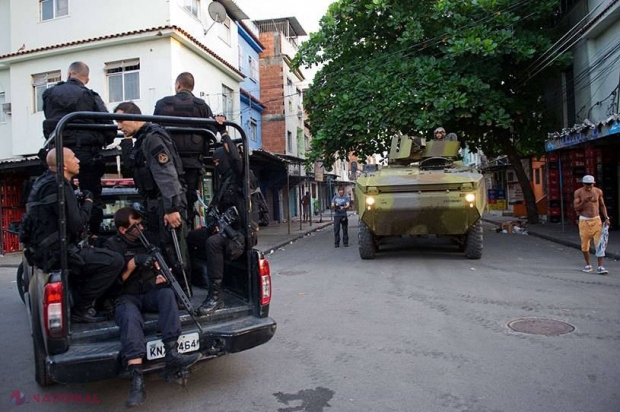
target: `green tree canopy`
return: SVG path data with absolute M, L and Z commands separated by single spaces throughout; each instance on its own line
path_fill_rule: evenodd
M 543 67 L 542 74 L 566 63 L 566 56 L 552 61 L 548 68 L 539 58 L 554 44 L 554 35 L 550 28 L 559 5 L 557 0 L 342 0 L 331 5 L 318 30 L 300 48 L 294 63 L 300 66 L 322 65 L 303 99 L 313 138 L 310 158 L 331 165 L 337 155 L 344 158 L 351 151 L 363 160 L 366 156 L 382 152 L 388 147 L 390 137 L 397 133 L 430 137 L 435 126 L 444 126 L 448 132 L 455 132 L 473 148 L 482 148 L 487 155 L 508 154 L 512 158 L 542 150 L 550 116 L 542 98 L 544 77 L 537 73 Z

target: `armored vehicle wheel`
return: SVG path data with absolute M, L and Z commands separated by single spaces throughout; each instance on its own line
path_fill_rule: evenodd
M 469 259 L 480 259 L 482 255 L 483 243 L 483 230 L 481 220 L 478 220 L 469 230 L 466 236 L 465 243 L 465 256 Z
M 367 225 L 360 221 L 359 226 L 358 238 L 359 252 L 361 259 L 374 259 L 377 249 L 376 242 Z

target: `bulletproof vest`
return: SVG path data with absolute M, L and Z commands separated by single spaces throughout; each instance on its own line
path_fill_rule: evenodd
M 56 181 L 56 177 L 52 172 L 47 172 L 36 180 L 30 193 L 20 228 L 19 239 L 24 244 L 25 250 L 25 255 L 29 262 L 38 266 L 44 269 L 48 269 L 52 266 L 52 262 L 48 261 L 48 257 L 58 248 L 58 241 L 59 237 L 57 216 L 52 211 L 57 201 L 57 191 L 42 198 L 40 194 L 45 186 L 50 185 L 55 185 Z
M 201 99 L 195 97 L 189 93 L 179 93 L 173 96 L 169 96 L 162 99 L 161 111 L 157 114 L 168 116 L 189 117 L 203 118 L 207 112 L 206 107 L 206 103 Z M 176 145 L 179 153 L 182 158 L 192 157 L 196 158 L 200 156 L 208 154 L 208 138 L 204 135 L 187 133 L 169 132 Z M 169 124 L 161 123 L 162 125 L 171 126 L 183 126 L 178 124 Z
M 56 126 L 59 120 L 67 114 L 79 111 L 99 111 L 95 98 L 96 93 L 75 81 L 70 80 L 66 82 L 59 82 L 53 87 L 46 90 L 43 94 L 45 117 L 43 124 L 43 130 L 45 138 L 48 138 Z M 99 148 L 105 144 L 105 136 L 100 132 L 84 130 L 66 130 L 63 134 L 64 142 L 64 146 L 69 147 L 95 146 Z M 80 124 L 91 124 L 95 122 L 84 119 L 76 119 L 70 123 Z
M 160 192 L 151 172 L 146 163 L 146 157 L 141 147 L 144 138 L 148 138 L 148 135 L 155 134 L 161 136 L 163 141 L 172 157 L 173 163 L 182 185 L 184 185 L 184 178 L 183 180 L 184 171 L 175 145 L 165 130 L 161 126 L 151 123 L 146 123 L 141 133 L 144 137 L 138 138 L 133 149 L 134 167 L 133 173 L 135 184 L 141 194 L 149 198 L 155 198 L 159 196 Z

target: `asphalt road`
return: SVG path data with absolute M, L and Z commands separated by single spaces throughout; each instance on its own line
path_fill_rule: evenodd
M 278 330 L 272 341 L 261 347 L 203 364 L 194 371 L 187 389 L 151 376 L 147 381 L 147 404 L 141 409 L 152 411 L 267 411 L 288 412 L 369 411 L 551 412 L 620 411 L 620 263 L 606 261 L 610 276 L 582 274 L 582 259 L 578 251 L 530 236 L 508 235 L 485 230 L 485 248 L 482 260 L 466 260 L 450 243 L 440 239 L 419 239 L 395 242 L 371 261 L 361 261 L 357 249 L 357 227 L 351 227 L 351 247 L 334 249 L 330 226 L 269 255 L 274 284 L 271 316 L 278 321 Z M 14 269 L 0 268 L 0 315 L 2 361 L 0 410 L 123 410 L 129 382 L 121 379 L 83 385 L 55 386 L 42 390 L 34 383 L 31 342 L 24 308 L 15 290 Z M 509 322 L 525 317 L 539 327 L 544 320 L 562 321 L 574 327 L 574 331 L 559 336 L 519 333 L 507 327 Z M 99 404 L 36 403 L 46 394 L 76 394 L 96 396 Z M 14 389 L 26 394 L 26 404 L 13 406 L 9 398 Z

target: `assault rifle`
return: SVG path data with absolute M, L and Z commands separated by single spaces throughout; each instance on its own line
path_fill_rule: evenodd
M 192 319 L 195 322 L 201 333 L 205 333 L 201 325 L 195 317 L 195 310 L 190 300 L 184 292 L 165 261 L 158 248 L 147 240 L 144 234 L 138 225 L 134 224 L 129 229 L 135 228 L 141 242 L 146 249 L 148 254 L 155 258 L 157 265 L 156 269 L 170 284 L 173 290 L 184 306 Z
M 212 207 L 207 210 L 207 232 L 210 234 L 216 233 L 216 227 L 218 228 L 220 233 L 225 237 L 229 239 L 235 239 L 237 231 L 230 226 L 239 219 L 239 214 L 236 206 L 232 206 L 223 213 L 220 213 L 217 207 Z

